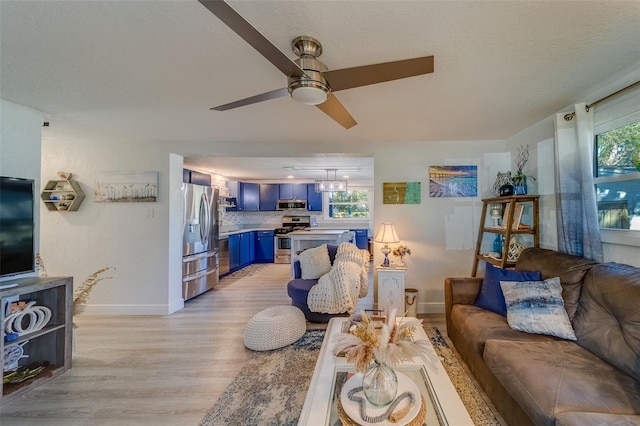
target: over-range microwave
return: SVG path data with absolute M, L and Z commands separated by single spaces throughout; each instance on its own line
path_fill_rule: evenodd
M 277 210 L 282 211 L 298 211 L 307 210 L 307 200 L 282 199 L 277 201 Z

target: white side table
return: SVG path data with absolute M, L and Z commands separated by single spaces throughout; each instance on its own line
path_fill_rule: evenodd
M 383 309 L 389 312 L 393 309 L 397 309 L 397 316 L 403 316 L 405 308 L 405 279 L 406 267 L 384 267 L 378 266 L 376 269 L 378 280 L 377 305 L 378 309 Z

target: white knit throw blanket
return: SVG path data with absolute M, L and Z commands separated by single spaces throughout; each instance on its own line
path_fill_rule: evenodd
M 338 248 L 336 256 L 330 271 L 319 278 L 318 283 L 311 288 L 308 294 L 307 305 L 312 312 L 316 312 L 332 314 L 337 314 L 346 312 L 354 313 L 358 299 L 367 295 L 369 286 L 368 274 L 370 254 L 367 250 L 363 250 L 351 243 L 342 243 Z

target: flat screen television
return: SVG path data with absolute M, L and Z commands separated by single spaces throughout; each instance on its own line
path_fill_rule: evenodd
M 0 177 L 0 277 L 3 277 L 31 272 L 35 271 L 34 234 L 34 180 L 28 179 L 5 177 Z

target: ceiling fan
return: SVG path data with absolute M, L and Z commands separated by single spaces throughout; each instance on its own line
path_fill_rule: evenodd
M 434 57 L 430 56 L 335 70 L 330 70 L 316 58 L 322 54 L 322 47 L 319 41 L 310 36 L 299 36 L 292 41 L 292 49 L 299 58 L 293 61 L 267 39 L 228 4 L 222 0 L 197 0 L 241 37 L 288 77 L 288 86 L 286 87 L 215 107 L 211 110 L 223 111 L 288 95 L 299 102 L 316 106 L 322 111 L 345 128 L 348 129 L 357 124 L 351 115 L 332 93 L 337 91 L 399 79 L 430 73 L 434 72 Z

